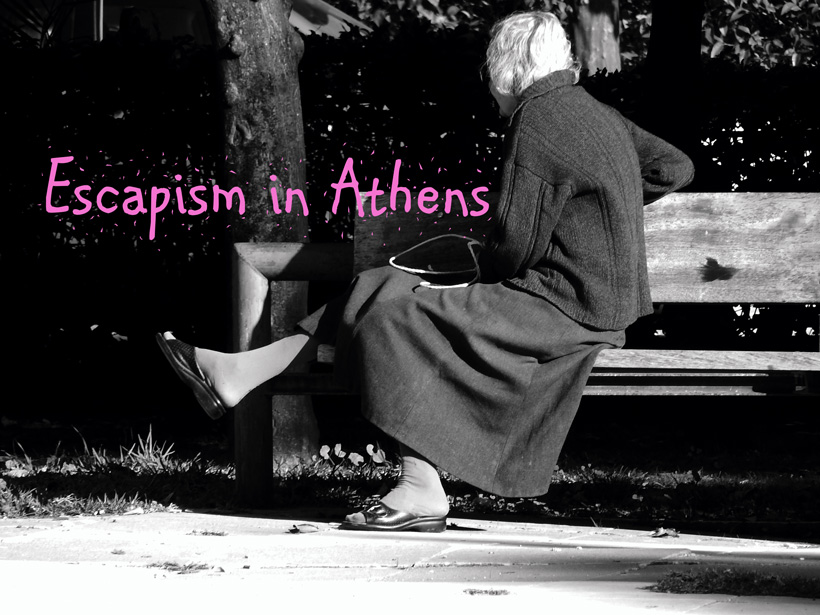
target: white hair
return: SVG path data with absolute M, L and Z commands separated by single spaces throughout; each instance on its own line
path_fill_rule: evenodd
M 572 55 L 570 42 L 564 29 L 557 17 L 550 12 L 534 11 L 513 14 L 495 24 L 491 32 L 491 39 L 487 53 L 487 66 L 490 79 L 499 93 L 518 98 L 531 84 L 555 71 L 569 69 L 574 71 L 576 83 L 579 75 L 579 64 Z

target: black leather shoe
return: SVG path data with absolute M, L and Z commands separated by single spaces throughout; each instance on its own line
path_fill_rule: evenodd
M 194 347 L 173 338 L 167 340 L 162 333 L 156 333 L 156 339 L 164 355 L 182 381 L 192 389 L 199 404 L 212 419 L 218 419 L 226 413 L 226 409 L 213 387 L 207 380 L 196 362 Z
M 446 516 L 420 516 L 395 510 L 380 502 L 361 511 L 365 519 L 365 523 L 353 523 L 346 521 L 340 525 L 340 529 L 367 531 L 407 531 L 430 532 L 444 532 L 446 525 Z

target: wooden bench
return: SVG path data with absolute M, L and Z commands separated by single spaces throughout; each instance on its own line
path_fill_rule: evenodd
M 645 208 L 647 255 L 653 301 L 657 304 L 795 304 L 820 309 L 820 193 L 681 193 L 668 196 Z M 385 265 L 391 256 L 427 238 L 446 233 L 458 233 L 483 239 L 493 222 L 491 214 L 478 219 L 454 214 L 424 214 L 415 209 L 356 219 L 354 244 L 306 244 L 284 243 L 236 244 L 234 258 L 234 328 L 237 351 L 271 340 L 271 314 L 274 320 L 287 310 L 278 286 L 295 280 L 344 281 L 369 268 Z M 672 349 L 623 349 L 602 351 L 584 392 L 590 395 L 820 395 L 820 343 L 811 352 Z M 264 489 L 270 474 L 271 447 L 257 432 L 271 429 L 270 406 L 251 411 L 244 408 L 235 415 L 238 492 L 252 499 L 253 490 Z M 327 371 L 316 373 L 287 373 L 265 385 L 266 394 L 343 394 Z M 333 348 L 321 347 L 318 363 L 333 363 Z M 286 331 L 301 315 L 294 314 L 291 321 L 272 325 Z M 814 322 L 815 332 L 820 328 L 819 317 Z

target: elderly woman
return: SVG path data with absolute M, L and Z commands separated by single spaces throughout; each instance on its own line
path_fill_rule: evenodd
M 345 529 L 443 531 L 449 507 L 436 467 L 484 490 L 502 496 L 529 497 L 547 492 L 557 459 L 577 410 L 585 384 L 600 349 L 623 346 L 625 327 L 653 310 L 647 281 L 642 206 L 690 182 L 694 167 L 684 154 L 626 119 L 576 86 L 578 71 L 562 26 L 553 15 L 541 11 L 512 15 L 494 26 L 487 59 L 491 92 L 510 123 L 506 139 L 497 227 L 480 255 L 480 281 L 466 287 L 441 289 L 422 286 L 419 277 L 387 266 L 358 275 L 344 295 L 301 322 L 299 333 L 248 353 L 223 354 L 186 345 L 167 333 L 157 338 L 168 359 L 211 416 L 218 417 L 259 384 L 277 375 L 292 362 L 313 356 L 319 342 L 336 342 L 336 374 L 360 388 L 364 416 L 399 442 L 402 461 L 399 483 L 374 506 L 348 516 L 341 526 Z

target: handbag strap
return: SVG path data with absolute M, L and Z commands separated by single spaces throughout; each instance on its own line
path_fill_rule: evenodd
M 441 289 L 452 288 L 464 288 L 479 280 L 479 271 L 477 257 L 472 247 L 482 245 L 479 241 L 467 236 L 452 233 L 437 236 L 423 241 L 400 253 L 391 257 L 388 261 L 391 266 L 408 273 L 430 275 L 452 275 L 464 273 L 475 272 L 475 276 L 472 281 L 453 285 L 439 285 L 426 281 L 421 281 L 419 285 L 429 288 Z M 444 271 L 436 271 L 405 266 L 396 262 L 397 259 L 409 253 L 423 245 L 447 238 L 456 238 L 468 241 L 466 245 L 474 261 L 474 267 L 469 269 Z

